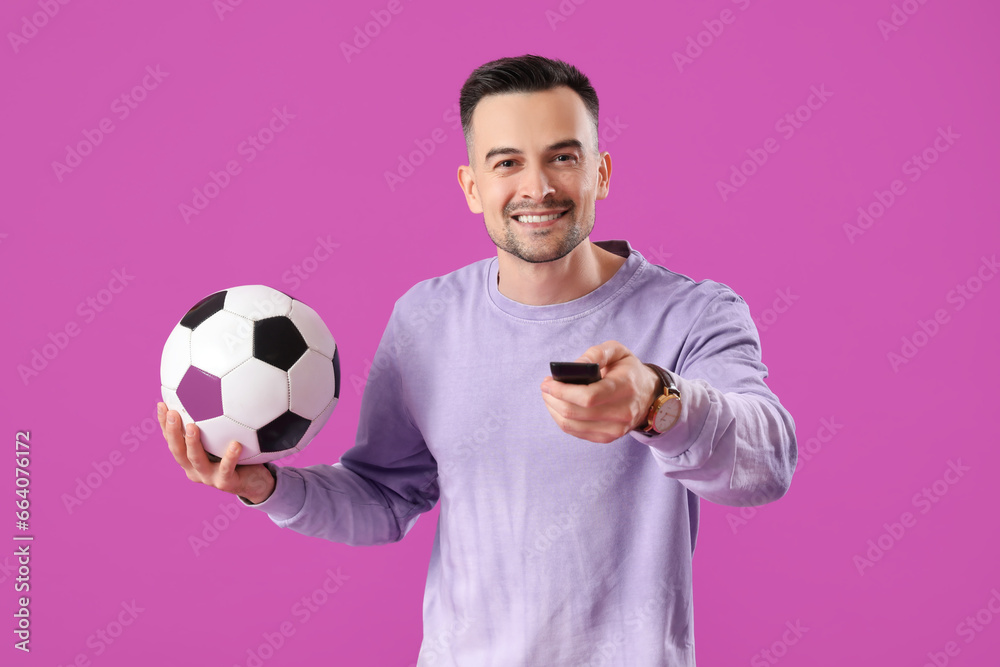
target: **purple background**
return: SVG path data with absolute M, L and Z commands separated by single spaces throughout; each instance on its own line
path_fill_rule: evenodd
M 235 498 L 188 481 L 170 455 L 155 420 L 161 345 L 185 310 L 210 292 L 241 284 L 268 284 L 308 303 L 324 317 L 341 348 L 342 398 L 328 425 L 292 465 L 334 462 L 353 443 L 364 377 L 394 302 L 411 284 L 496 254 L 479 215 L 470 214 L 455 177 L 466 156 L 457 118 L 458 89 L 473 69 L 492 58 L 533 53 L 566 60 L 586 72 L 600 95 L 602 146 L 614 158 L 610 197 L 600 203 L 592 240 L 625 238 L 650 260 L 697 279 L 721 280 L 746 299 L 758 324 L 770 386 L 796 420 L 801 466 L 785 499 L 753 511 L 704 503 L 694 564 L 697 653 L 701 665 L 768 664 L 765 649 L 783 665 L 925 665 L 995 666 L 1000 649 L 1000 535 L 996 510 L 998 280 L 987 262 L 998 252 L 997 4 L 983 1 L 802 3 L 789 0 L 646 3 L 599 2 L 403 3 L 305 3 L 244 2 L 223 13 L 209 0 L 154 3 L 16 1 L 0 10 L 7 42 L 2 71 L 4 212 L 0 227 L 0 273 L 4 283 L 3 437 L 11 453 L 16 430 L 31 430 L 31 655 L 12 649 L 14 541 L 0 551 L 5 664 L 69 665 L 81 654 L 94 665 L 247 665 L 269 633 L 294 630 L 262 664 L 413 665 L 421 637 L 421 601 L 437 511 L 428 513 L 401 543 L 357 549 L 280 530 L 261 512 L 238 509 Z M 268 126 L 275 110 L 292 115 L 252 161 L 243 141 Z M 15 534 L 13 461 L 7 457 L 0 533 Z M 235 172 L 195 216 L 181 213 L 232 160 Z M 374 16 L 392 19 L 349 57 L 341 50 Z M 330 570 L 341 579 L 305 619 L 300 600 L 321 590 Z M 58 167 L 81 142 L 84 155 L 69 172 Z M 879 216 L 851 235 L 863 206 Z M 721 195 L 718 184 L 733 177 L 739 188 Z M 798 128 L 780 121 L 799 112 Z M 406 175 L 390 186 L 386 172 Z

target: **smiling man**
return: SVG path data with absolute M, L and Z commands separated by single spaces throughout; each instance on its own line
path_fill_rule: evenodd
M 482 215 L 498 255 L 415 285 L 396 302 L 376 354 L 364 392 L 356 443 L 336 464 L 299 468 L 269 464 L 237 466 L 238 444 L 220 463 L 208 461 L 193 425 L 184 433 L 176 413 L 159 406 L 160 423 L 171 451 L 190 479 L 241 496 L 241 503 L 265 511 L 278 526 L 353 546 L 402 540 L 421 514 L 442 503 L 426 584 L 419 666 L 694 666 L 692 570 L 701 498 L 731 506 L 761 505 L 786 494 L 797 460 L 793 419 L 766 385 L 758 335 L 745 301 L 722 282 L 695 280 L 649 262 L 624 240 L 591 242 L 597 202 L 608 196 L 612 158 L 597 148 L 598 99 L 586 76 L 564 62 L 528 55 L 489 62 L 472 72 L 459 96 L 470 164 L 458 168 L 458 180 L 471 212 Z M 601 380 L 588 385 L 565 384 L 548 377 L 548 362 L 573 360 L 599 363 Z
M 611 170 L 610 154 L 598 154 L 596 129 L 580 96 L 569 87 L 559 86 L 546 91 L 495 94 L 480 99 L 466 125 L 470 165 L 459 167 L 459 179 L 471 211 L 484 214 L 487 231 L 498 248 L 499 274 L 504 275 L 502 294 L 516 301 L 537 305 L 560 303 L 580 297 L 607 281 L 622 265 L 626 259 L 588 241 L 595 222 L 595 200 L 606 198 Z

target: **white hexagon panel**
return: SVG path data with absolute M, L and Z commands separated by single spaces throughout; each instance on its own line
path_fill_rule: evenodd
M 338 400 L 340 384 L 339 350 L 327 326 L 312 308 L 277 290 L 261 285 L 248 285 L 217 292 L 201 300 L 188 311 L 168 336 L 161 360 L 161 391 L 168 408 L 179 412 L 185 425 L 193 421 L 199 426 L 203 446 L 210 455 L 221 458 L 232 439 L 244 445 L 238 463 L 264 463 L 302 450 L 327 421 Z
M 173 330 L 166 341 L 161 359 L 161 378 L 163 386 L 176 390 L 180 382 L 191 363 L 190 347 L 192 330 L 179 324 Z
M 291 309 L 294 300 L 286 294 L 268 287 L 256 285 L 238 287 L 227 290 L 225 309 L 252 321 L 256 321 L 270 317 L 288 315 Z
M 289 317 L 302 334 L 308 347 L 331 359 L 333 358 L 336 352 L 336 344 L 334 338 L 317 313 L 304 303 L 296 301 L 292 306 Z
M 336 387 L 328 382 L 333 360 L 311 349 L 303 354 L 288 372 L 290 394 L 292 398 L 289 407 L 295 413 L 313 420 L 319 416 L 332 400 L 336 400 Z
M 223 378 L 221 387 L 222 409 L 223 413 L 235 421 L 254 429 L 263 427 L 290 409 L 288 372 L 255 358 L 251 358 Z
M 212 315 L 194 329 L 191 334 L 191 364 L 220 378 L 252 357 L 253 345 L 253 322 L 229 312 L 221 311 Z
M 230 442 L 234 440 L 240 442 L 243 447 L 240 462 L 244 464 L 262 462 L 259 458 L 261 454 L 257 437 L 256 430 L 238 423 L 225 415 L 216 417 L 199 422 L 201 440 L 206 450 L 217 451 L 224 451 Z

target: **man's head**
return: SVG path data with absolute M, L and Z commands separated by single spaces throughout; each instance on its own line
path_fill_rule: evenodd
M 533 55 L 495 60 L 476 69 L 461 88 L 460 111 L 469 154 L 469 166 L 459 167 L 458 179 L 473 213 L 484 213 L 487 230 L 497 247 L 529 262 L 549 262 L 565 256 L 590 235 L 594 223 L 596 199 L 606 198 L 611 167 L 608 153 L 598 153 L 598 97 L 586 77 L 573 66 Z M 513 217 L 526 213 L 564 213 L 560 218 L 535 224 Z

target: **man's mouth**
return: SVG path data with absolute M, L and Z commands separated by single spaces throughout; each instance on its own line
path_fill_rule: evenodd
M 541 223 L 555 220 L 563 216 L 568 210 L 556 213 L 541 215 L 516 215 L 512 217 L 519 222 L 526 223 Z

